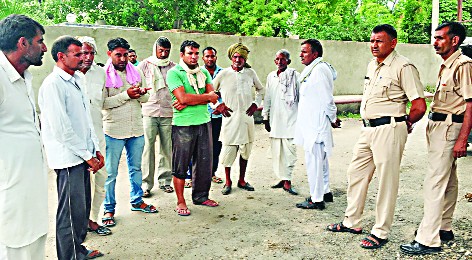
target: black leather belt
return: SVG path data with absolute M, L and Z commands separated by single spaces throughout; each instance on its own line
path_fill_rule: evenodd
M 427 118 L 433 121 L 445 121 L 447 117 L 447 114 L 440 113 L 434 112 L 430 112 Z M 452 122 L 459 123 L 463 123 L 464 117 L 465 116 L 461 115 L 452 114 Z
M 367 120 L 363 119 L 364 128 L 365 127 L 375 127 L 391 123 L 391 117 L 385 116 L 387 117 L 382 117 L 380 118 Z M 401 116 L 403 117 L 394 117 L 394 120 L 397 122 L 401 122 L 406 121 L 406 116 Z

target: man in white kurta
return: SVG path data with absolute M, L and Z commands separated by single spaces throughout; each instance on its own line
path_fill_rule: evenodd
M 239 149 L 240 155 L 240 173 L 237 186 L 242 189 L 253 191 L 255 188 L 245 181 L 245 176 L 247 164 L 254 139 L 254 119 L 251 117 L 260 105 L 262 100 L 261 96 L 265 91 L 256 73 L 246 62 L 249 51 L 247 47 L 240 43 L 231 46 L 228 50 L 228 56 L 232 61 L 231 67 L 222 70 L 214 80 L 214 87 L 216 92 L 220 92 L 223 103 L 217 106 L 216 110 L 224 115 L 220 137 L 220 141 L 222 142 L 221 163 L 225 166 L 226 182 L 222 192 L 225 196 L 230 193 L 232 183 L 230 175 L 232 165 L 236 158 Z M 228 108 L 233 112 L 229 117 L 224 108 Z M 254 86 L 256 93 L 256 100 L 253 99 L 252 90 Z
M 274 60 L 279 70 L 272 71 L 267 77 L 263 112 L 262 110 L 263 121 L 270 137 L 273 169 L 279 181 L 280 180 L 278 184 L 272 186 L 272 188 L 282 188 L 290 194 L 297 195 L 297 191 L 291 187 L 292 174 L 296 161 L 296 147 L 293 141 L 297 116 L 299 91 L 298 72 L 287 66 L 291 63 L 290 54 L 287 50 L 283 49 L 277 52 Z
M 295 136 L 294 142 L 298 145 L 302 146 L 305 152 L 306 165 L 308 180 L 310 188 L 310 198 L 303 202 L 296 205 L 297 207 L 307 209 L 317 209 L 321 210 L 325 208 L 325 201 L 332 201 L 332 196 L 329 187 L 329 174 L 327 157 L 331 155 L 333 144 L 333 140 L 331 128 L 339 126 L 336 115 L 337 109 L 334 103 L 333 94 L 334 81 L 336 78 L 336 72 L 332 66 L 327 63 L 322 61 L 323 50 L 320 42 L 314 39 L 310 39 L 303 42 L 301 46 L 301 62 L 306 66 L 300 76 L 300 96 Z
M 42 56 L 47 49 L 43 41 L 44 28 L 37 22 L 23 15 L 11 15 L 0 21 L 0 143 L 2 147 L 0 151 L 0 259 L 12 260 L 21 259 L 44 259 L 46 236 L 48 230 L 47 169 L 45 164 L 40 135 L 39 121 L 36 110 L 34 92 L 31 85 L 32 77 L 27 68 L 31 65 L 38 66 L 42 65 Z M 33 35 L 27 38 L 26 34 Z
M 90 101 L 90 113 L 95 133 L 99 141 L 100 150 L 105 151 L 106 149 L 105 138 L 103 130 L 102 111 L 103 103 L 103 89 L 105 86 L 106 77 L 105 72 L 102 68 L 94 63 L 94 59 L 96 52 L 96 44 L 93 38 L 86 36 L 77 37 L 77 39 L 82 42 L 82 49 L 84 56 L 84 60 L 82 68 L 76 72 L 80 79 L 85 92 Z M 105 190 L 104 188 L 107 177 L 105 166 L 95 173 L 91 173 L 90 177 L 91 181 L 91 209 L 89 219 L 89 230 L 94 232 L 101 236 L 108 235 L 112 233 L 110 229 L 104 226 L 98 225 L 99 213 L 100 209 L 105 197 Z

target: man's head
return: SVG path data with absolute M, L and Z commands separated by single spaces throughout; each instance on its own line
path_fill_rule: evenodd
M 377 58 L 377 60 L 379 63 L 384 61 L 394 50 L 396 46 L 397 42 L 397 32 L 394 27 L 388 24 L 383 24 L 374 27 L 371 34 L 370 43 L 370 47 L 372 55 Z
M 25 64 L 26 68 L 30 65 L 38 66 L 42 65 L 42 58 L 47 49 L 43 37 L 45 31 L 42 25 L 27 16 L 22 15 L 12 14 L 0 21 L 0 50 L 7 54 L 18 51 L 21 56 L 20 62 Z
M 154 45 L 155 47 L 155 56 L 159 59 L 166 59 L 169 57 L 171 48 L 171 43 L 168 38 L 161 36 L 156 41 Z
M 461 24 L 457 22 L 445 22 L 440 25 L 435 29 L 434 38 L 435 40 L 433 45 L 436 51 L 436 53 L 440 55 L 444 60 L 451 56 L 455 51 L 457 51 L 460 46 L 466 38 L 466 31 L 465 27 Z
M 207 46 L 203 51 L 203 56 L 202 58 L 204 62 L 206 68 L 215 68 L 217 59 L 217 53 L 216 49 L 210 46 Z
M 111 59 L 112 63 L 116 70 L 123 71 L 126 69 L 126 66 L 128 62 L 128 58 L 130 46 L 128 42 L 124 39 L 119 37 L 118 38 L 112 39 L 108 41 L 107 45 L 108 49 L 107 54 Z
M 197 42 L 190 40 L 186 40 L 181 44 L 180 51 L 180 57 L 185 64 L 191 69 L 195 69 L 198 65 L 199 51 L 200 46 Z
M 74 71 L 81 69 L 83 61 L 82 44 L 81 42 L 73 37 L 69 36 L 62 36 L 58 38 L 53 42 L 51 53 L 53 58 L 57 66 L 61 68 L 70 74 L 73 74 Z
M 86 36 L 78 36 L 80 37 L 76 37 L 82 44 L 82 50 L 84 58 L 84 60 L 82 66 L 81 71 L 88 71 L 92 65 L 94 61 L 94 59 L 96 52 L 96 43 L 94 39 L 94 38 Z
M 228 58 L 232 61 L 232 65 L 231 65 L 234 70 L 239 71 L 243 69 L 243 67 L 249 68 L 252 67 L 247 64 L 247 60 L 249 52 L 250 52 L 247 46 L 246 46 L 241 43 L 238 43 L 231 45 L 228 50 Z
M 290 55 L 289 51 L 285 49 L 280 49 L 282 50 L 277 51 L 275 56 L 275 60 L 274 61 L 278 69 L 278 72 L 282 72 L 286 70 L 288 65 L 291 63 Z
M 307 66 L 313 62 L 316 58 L 324 56 L 323 55 L 323 49 L 321 44 L 318 40 L 314 39 L 310 39 L 303 41 L 301 44 L 301 51 L 300 53 L 301 63 Z
M 132 62 L 130 63 L 135 64 L 137 60 L 137 55 L 135 50 L 133 49 L 129 49 L 128 52 L 128 56 L 129 62 Z

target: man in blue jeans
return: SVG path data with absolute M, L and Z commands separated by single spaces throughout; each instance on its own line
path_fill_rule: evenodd
M 144 145 L 144 133 L 141 112 L 141 103 L 146 101 L 150 98 L 147 92 L 151 88 L 145 88 L 144 78 L 141 71 L 128 62 L 128 54 L 130 46 L 126 40 L 122 38 L 117 38 L 109 41 L 107 45 L 109 58 L 105 66 L 106 76 L 106 83 L 103 92 L 103 111 L 104 129 L 106 145 L 106 157 L 107 159 L 105 164 L 108 175 L 105 185 L 106 194 L 104 204 L 104 217 L 102 220 L 103 225 L 110 227 L 116 225 L 114 217 L 116 204 L 115 193 L 116 180 L 118 173 L 118 167 L 123 148 L 125 148 L 126 152 L 130 184 L 130 196 L 131 210 L 136 211 L 141 211 L 147 213 L 156 213 L 157 209 L 154 206 L 144 203 L 142 199 L 143 192 L 141 188 L 142 180 L 141 162 Z

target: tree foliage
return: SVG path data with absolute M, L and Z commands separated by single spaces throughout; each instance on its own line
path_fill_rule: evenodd
M 300 38 L 316 38 L 326 40 L 369 41 L 371 29 L 377 24 L 386 23 L 392 24 L 398 29 L 400 42 L 417 43 L 426 43 L 430 40 L 432 0 L 189 0 L 183 1 L 169 0 L 7 0 L 0 0 L 0 19 L 11 13 L 24 13 L 45 24 L 58 24 L 66 21 L 66 16 L 70 13 L 77 15 L 77 22 L 92 24 L 102 20 L 111 25 L 138 27 L 149 30 L 183 29 L 228 32 L 243 35 L 286 37 L 297 34 Z M 457 0 L 441 0 L 440 5 L 440 20 L 457 20 Z M 463 20 L 472 20 L 472 1 L 463 1 Z M 471 27 L 470 21 L 466 26 Z

